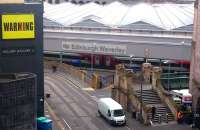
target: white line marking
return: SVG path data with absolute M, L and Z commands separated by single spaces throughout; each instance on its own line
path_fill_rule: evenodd
M 70 126 L 63 117 L 63 120 L 69 129 L 70 130 L 72 130 Z
M 133 130 L 128 127 L 129 126 L 124 126 L 129 130 Z

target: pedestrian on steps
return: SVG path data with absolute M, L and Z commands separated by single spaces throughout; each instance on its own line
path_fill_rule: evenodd
M 151 109 L 152 115 L 152 121 L 155 117 L 156 111 L 156 107 L 154 106 L 152 106 L 152 111 Z

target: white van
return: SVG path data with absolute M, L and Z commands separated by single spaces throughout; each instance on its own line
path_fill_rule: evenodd
M 100 98 L 98 102 L 98 111 L 100 116 L 102 116 L 108 120 L 110 124 L 123 125 L 127 124 L 126 123 L 126 119 L 123 108 L 122 107 L 122 106 L 111 98 Z

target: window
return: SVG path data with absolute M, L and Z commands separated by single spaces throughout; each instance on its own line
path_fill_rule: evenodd
M 124 115 L 124 111 L 121 109 L 117 109 L 119 110 L 114 110 L 114 117 L 123 116 Z

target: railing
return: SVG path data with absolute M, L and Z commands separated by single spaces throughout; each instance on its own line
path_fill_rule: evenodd
M 120 28 L 114 27 L 116 28 L 108 27 L 82 27 L 66 26 L 45 26 L 44 24 L 44 31 L 51 30 L 63 30 L 68 31 L 66 30 L 71 31 L 80 31 L 84 32 L 82 31 L 97 32 L 107 32 L 116 33 L 120 33 L 137 34 L 135 33 L 140 34 L 151 34 L 168 35 L 173 35 L 171 36 L 175 35 L 178 36 L 176 35 L 183 36 L 188 36 L 190 38 L 192 36 L 192 32 L 190 31 L 181 31 L 169 30 L 171 31 L 163 30 L 156 30 L 140 29 L 126 29 Z
M 160 80 L 163 86 L 166 90 L 171 90 L 184 89 L 188 89 L 189 87 L 189 72 L 179 72 L 177 73 L 168 73 L 162 74 Z
M 191 73 L 187 72 L 176 72 L 172 73 L 165 73 L 161 74 L 161 78 L 165 78 L 170 77 L 170 78 L 179 77 L 189 77 L 189 74 Z

